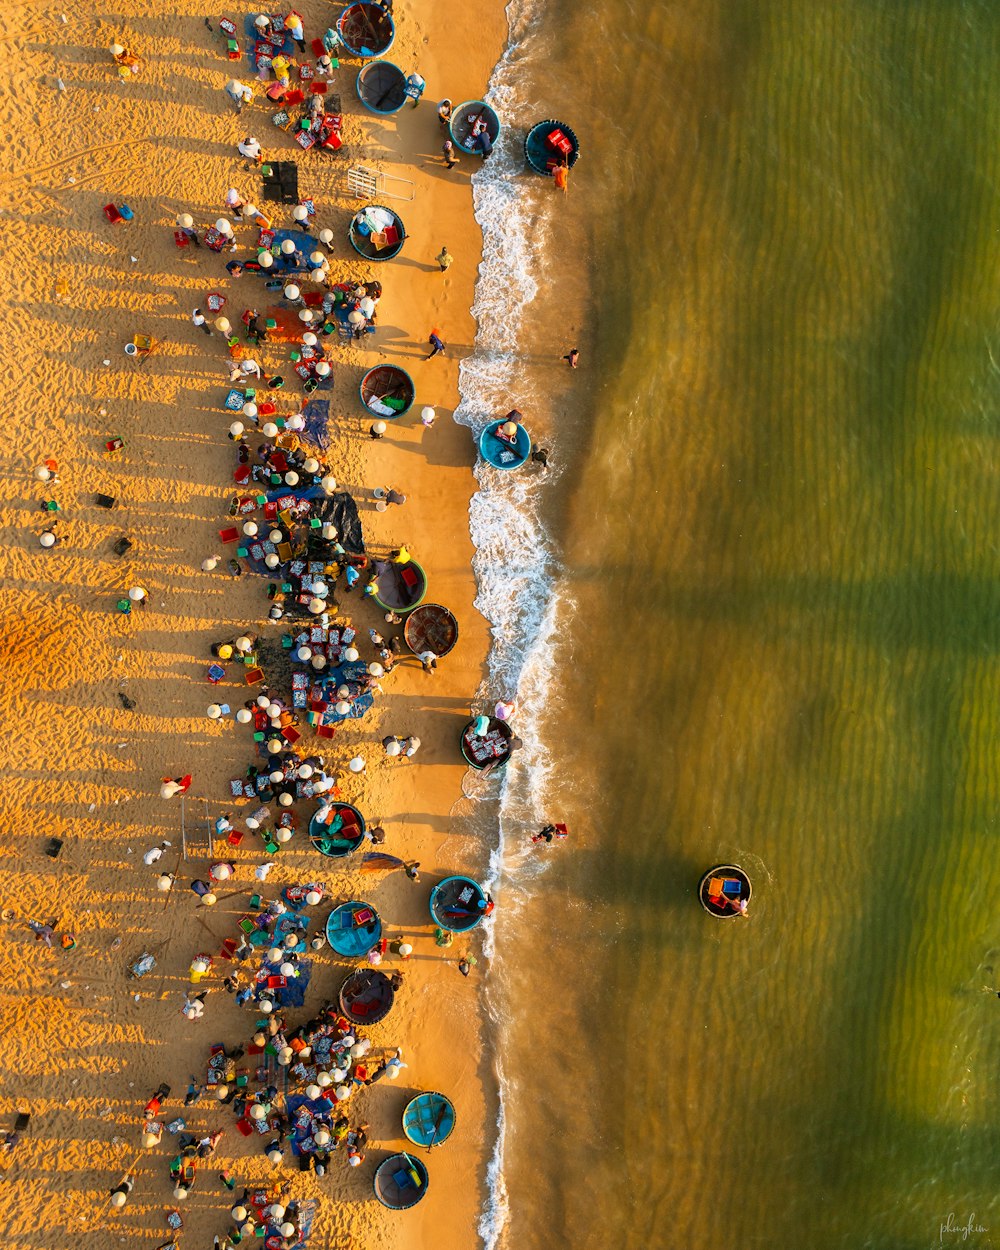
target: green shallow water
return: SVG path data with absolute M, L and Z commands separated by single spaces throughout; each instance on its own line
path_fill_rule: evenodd
M 571 820 L 575 838 L 549 852 L 549 871 L 510 891 L 515 920 L 498 938 L 511 1014 L 503 1052 L 509 1084 L 509 1247 L 742 1247 L 909 1250 L 941 1244 L 1000 1245 L 1000 1002 L 983 987 L 1000 986 L 1000 868 L 996 858 L 1000 684 L 1000 199 L 1000 6 L 978 2 L 759 3 L 577 9 L 559 56 L 562 116 L 589 119 L 571 201 L 592 301 L 576 420 L 562 429 L 571 471 L 552 499 L 564 552 L 561 688 L 544 729 L 563 761 L 549 801 Z M 698 908 L 694 890 L 703 869 L 728 860 L 748 869 L 756 887 L 748 921 L 714 922 Z M 570 73 L 578 57 L 600 82 L 603 126 L 589 88 Z M 940 1227 L 950 1216 L 988 1230 L 968 1237 Z

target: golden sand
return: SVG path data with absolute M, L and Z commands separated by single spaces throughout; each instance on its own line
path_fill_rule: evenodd
M 352 1118 L 370 1122 L 366 1164 L 355 1170 L 337 1159 L 324 1179 L 264 1159 L 260 1143 L 234 1131 L 234 1116 L 207 1099 L 183 1114 L 192 1133 L 227 1129 L 185 1204 L 182 1246 L 211 1246 L 226 1231 L 232 1197 L 215 1177 L 226 1166 L 242 1183 L 278 1176 L 296 1197 L 320 1197 L 314 1244 L 339 1247 L 473 1244 L 494 1111 L 476 974 L 460 977 L 460 954 L 479 947 L 436 948 L 426 906 L 430 884 L 449 870 L 480 871 L 488 849 L 463 833 L 457 734 L 481 679 L 486 626 L 473 608 L 467 506 L 475 448 L 467 430 L 449 420 L 457 397 L 457 363 L 475 336 L 469 310 L 481 242 L 472 216 L 469 160 L 447 175 L 438 156 L 442 141 L 434 104 L 481 95 L 500 49 L 501 13 L 476 6 L 398 10 L 393 61 L 429 84 L 423 104 L 385 122 L 365 113 L 355 99 L 356 64 L 344 61 L 332 80 L 345 108 L 345 146 L 337 158 L 301 153 L 259 100 L 238 119 L 222 87 L 233 74 L 218 36 L 183 2 L 168 14 L 126 0 L 119 22 L 89 12 L 14 8 L 4 42 L 17 66 L 19 95 L 6 97 L 4 120 L 12 169 L 3 182 L 7 388 L 1 656 L 5 729 L 0 904 L 8 953 L 1 997 L 0 1064 L 5 1071 L 0 1111 L 32 1113 L 30 1130 L 14 1153 L 1 1158 L 0 1223 L 10 1248 L 154 1246 L 168 1237 L 164 1213 L 174 1207 L 167 1138 L 150 1152 L 139 1149 L 142 1106 L 162 1079 L 174 1087 L 166 1119 L 178 1113 L 189 1074 L 203 1074 L 210 1044 L 246 1042 L 255 1017 L 218 985 L 230 965 L 217 958 L 204 1018 L 189 1023 L 180 1013 L 190 960 L 199 951 L 218 953 L 253 888 L 253 866 L 266 857 L 252 835 L 224 855 L 238 864 L 232 888 L 212 911 L 200 908 L 185 882 L 205 873 L 206 817 L 240 812 L 227 789 L 252 757 L 246 728 L 206 719 L 205 707 L 218 697 L 237 707 L 247 695 L 237 684 L 209 687 L 209 644 L 266 618 L 265 582 L 199 569 L 226 521 L 234 448 L 225 438 L 225 344 L 207 338 L 189 320 L 210 289 L 229 295 L 228 312 L 265 303 L 259 278 L 224 274 L 225 255 L 175 248 L 171 228 L 189 210 L 202 228 L 222 214 L 228 186 L 265 206 L 235 142 L 254 132 L 269 156 L 299 160 L 300 194 L 316 199 L 316 225 L 334 230 L 333 280 L 378 276 L 384 287 L 378 334 L 364 350 L 334 348 L 330 463 L 339 482 L 357 497 L 369 546 L 378 552 L 405 540 L 429 573 L 430 600 L 448 604 L 460 618 L 458 647 L 432 677 L 411 658 L 386 681 L 374 713 L 338 735 L 325 755 L 339 767 L 360 751 L 369 761 L 361 780 L 344 771 L 344 795 L 385 826 L 387 851 L 422 862 L 419 884 L 398 873 L 376 879 L 320 862 L 301 835 L 279 854 L 265 890 L 319 878 L 336 901 L 360 890 L 380 908 L 389 935 L 405 934 L 416 948 L 391 1017 L 372 1032 L 376 1046 L 402 1046 L 408 1067 L 351 1103 Z M 400 1111 L 413 1091 L 443 1089 L 457 1103 L 454 1139 L 431 1157 L 428 1198 L 410 1214 L 389 1213 L 374 1201 L 371 1175 L 385 1153 L 401 1145 Z M 414 202 L 398 204 L 410 237 L 400 259 L 366 266 L 345 241 L 355 201 L 345 197 L 344 171 L 362 162 L 411 180 Z M 417 405 L 381 442 L 365 435 L 370 422 L 356 397 L 363 369 L 385 358 L 409 368 L 417 381 Z M 181 804 L 158 798 L 159 779 L 187 772 L 195 776 L 184 814 L 188 837 L 200 838 L 205 857 L 179 864 Z M 304 1010 L 317 1009 L 335 990 L 346 970 L 328 951 L 317 959 Z M 163 838 L 181 878 L 170 896 L 157 891 L 141 855 Z M 412 762 L 385 759 L 378 740 L 385 733 L 418 734 L 423 748 Z M 72 931 L 76 950 L 45 949 L 26 926 L 55 918 L 57 933 Z M 139 75 L 120 84 L 108 48 L 117 39 L 142 59 Z M 308 39 L 322 34 L 339 10 L 311 2 L 301 5 Z M 138 1182 L 124 1211 L 112 1211 L 107 1193 L 134 1162 Z M 41 501 L 61 504 L 53 551 L 40 549 Z M 391 484 L 409 496 L 405 507 L 377 514 L 371 488 Z M 134 584 L 147 586 L 151 605 L 127 618 L 115 602 Z M 380 619 L 358 595 L 341 597 L 361 634 Z M 451 346 L 447 358 L 421 363 L 426 335 L 435 324 Z M 135 333 L 150 334 L 157 345 L 141 365 L 123 353 Z M 157 968 L 139 982 L 126 970 L 144 950 L 156 954 Z M 101 205 L 128 202 L 133 222 L 111 227 Z M 60 463 L 58 484 L 37 482 L 33 469 L 52 456 Z M 287 361 L 287 347 L 265 346 L 265 368 Z M 443 243 L 456 259 L 445 276 L 433 260 Z M 298 387 L 279 392 L 279 412 L 294 412 Z M 438 409 L 433 429 L 419 421 L 425 403 Z M 43 847 L 51 835 L 65 840 L 56 860 Z M 123 533 L 133 549 L 118 558 L 110 548 Z M 100 491 L 118 499 L 113 511 L 94 506 Z M 104 443 L 119 435 L 125 448 L 108 456 Z M 256 236 L 239 226 L 240 255 Z

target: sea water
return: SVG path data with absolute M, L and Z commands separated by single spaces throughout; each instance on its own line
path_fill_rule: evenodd
M 481 1231 L 485 1244 L 519 1250 L 735 1247 L 900 1250 L 963 1243 L 1000 1246 L 994 1166 L 1000 1141 L 1000 872 L 996 862 L 1000 616 L 1000 196 L 1000 7 L 982 0 L 697 0 L 651 5 L 512 0 L 510 46 L 490 88 L 507 131 L 474 185 L 486 253 L 475 300 L 480 339 L 463 369 L 460 418 L 476 430 L 514 406 L 552 454 L 550 470 L 482 471 L 471 517 L 481 609 L 493 625 L 490 695 L 517 695 L 523 749 L 501 783 L 482 790 L 501 814 L 493 863 L 499 908 L 486 977 L 503 1102 Z M 572 125 L 583 144 L 567 197 L 524 169 L 521 144 L 528 125 L 550 116 Z M 713 920 L 696 901 L 699 876 L 715 863 L 740 863 L 755 887 L 747 919 Z M 548 819 L 570 824 L 566 842 L 533 847 L 527 836 Z M 560 358 L 573 346 L 582 352 L 575 374 Z

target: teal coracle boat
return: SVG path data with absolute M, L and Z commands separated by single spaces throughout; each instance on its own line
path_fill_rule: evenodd
M 393 115 L 401 109 L 406 98 L 405 93 L 406 78 L 402 70 L 391 61 L 377 60 L 364 65 L 357 75 L 356 88 L 359 99 L 366 109 L 380 116 Z
M 443 1144 L 455 1127 L 456 1117 L 454 1105 L 446 1096 L 437 1092 L 424 1092 L 411 1099 L 403 1111 L 402 1125 L 405 1136 L 414 1144 L 428 1149 Z
M 327 920 L 326 934 L 329 945 L 337 954 L 347 958 L 362 958 L 377 945 L 381 938 L 382 926 L 379 914 L 372 905 L 364 901 L 351 900 L 334 908 Z
M 524 426 L 504 419 L 490 424 L 483 430 L 479 441 L 480 451 L 484 459 L 495 468 L 503 470 L 512 470 L 520 467 L 528 460 L 531 450 L 531 438 Z M 501 428 L 511 424 L 516 425 L 516 433 L 511 440 L 500 435 Z
M 470 155 L 489 155 L 497 141 L 501 130 L 499 117 L 493 108 L 481 100 L 472 100 L 463 103 L 453 110 L 449 123 L 449 134 L 455 145 L 463 152 Z
M 456 875 L 444 879 L 432 891 L 429 902 L 430 915 L 435 924 L 442 929 L 453 932 L 467 932 L 478 926 L 486 914 L 487 901 L 484 889 L 471 878 Z
M 321 805 L 311 819 L 309 827 L 309 836 L 314 847 L 323 855 L 333 858 L 345 857 L 357 850 L 364 840 L 365 821 L 360 811 L 350 804 L 336 802 Z M 324 812 L 333 812 L 328 822 L 321 818 Z
M 533 125 L 526 138 L 524 147 L 527 164 L 536 172 L 544 176 L 552 176 L 557 165 L 564 164 L 570 169 L 576 164 L 580 154 L 579 141 L 574 131 L 564 123 L 550 119 Z

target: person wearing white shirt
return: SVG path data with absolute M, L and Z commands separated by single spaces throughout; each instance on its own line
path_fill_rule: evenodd
M 238 143 L 238 151 L 245 158 L 259 164 L 262 162 L 262 150 L 259 142 L 254 136 L 247 136 Z

